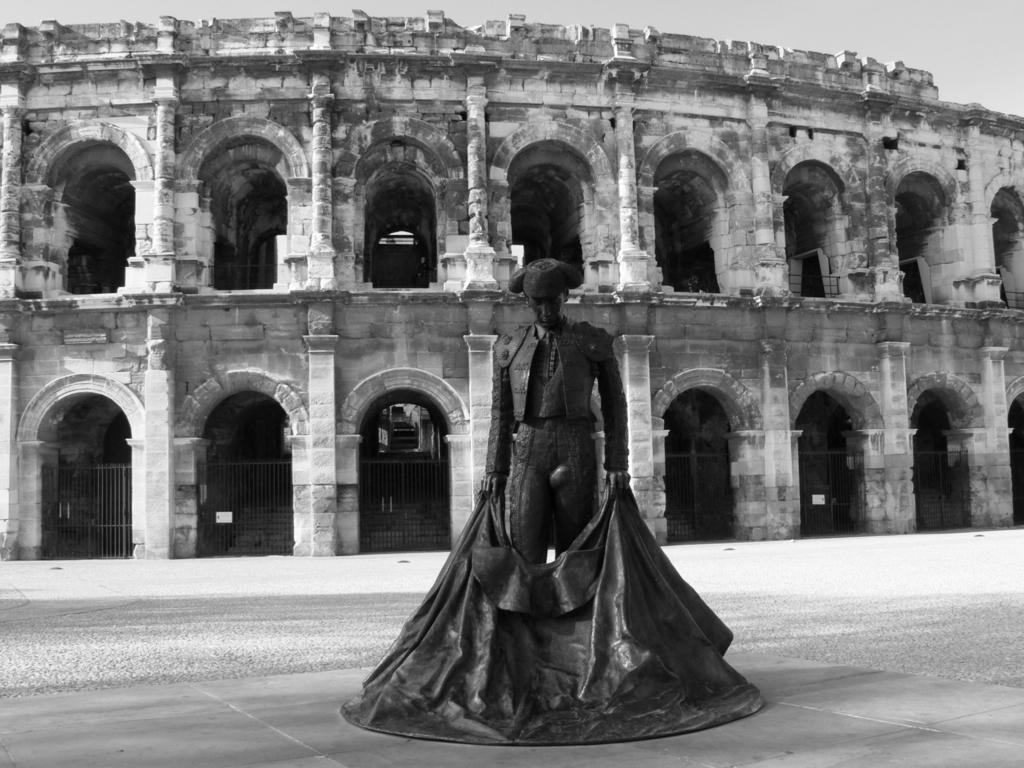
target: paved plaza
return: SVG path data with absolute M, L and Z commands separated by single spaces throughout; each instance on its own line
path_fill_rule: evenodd
M 728 660 L 762 690 L 769 705 L 750 718 L 696 734 L 619 745 L 555 748 L 490 748 L 417 741 L 366 732 L 345 724 L 337 713 L 430 584 L 445 556 L 436 552 L 318 559 L 260 558 L 177 561 L 0 562 L 0 766 L 87 766 L 454 766 L 469 765 L 622 766 L 1020 766 L 1024 745 L 1024 529 L 905 536 L 841 538 L 758 543 L 726 542 L 667 547 L 674 564 L 737 633 Z

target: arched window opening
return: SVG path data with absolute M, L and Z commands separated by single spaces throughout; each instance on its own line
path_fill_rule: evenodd
M 410 162 L 393 162 L 376 171 L 366 186 L 365 253 L 369 255 L 365 265 L 365 279 L 376 288 L 392 289 L 425 288 L 437 280 L 436 202 L 432 185 Z
M 709 393 L 695 389 L 679 394 L 664 415 L 665 426 L 668 430 L 665 443 L 665 480 L 667 537 L 670 542 L 732 538 L 734 518 L 728 442 L 730 427 L 726 413 L 719 402 Z
M 590 172 L 583 159 L 563 145 L 553 142 L 541 142 L 525 149 L 514 158 L 508 170 L 513 245 L 522 246 L 524 265 L 539 258 L 555 258 L 583 269 L 582 241 L 584 213 L 584 184 L 590 181 Z
M 991 207 L 995 266 L 1002 279 L 1002 297 L 1009 307 L 1017 309 L 1024 309 L 1024 205 L 1016 191 L 1011 188 L 1002 188 L 996 194 Z
M 715 236 L 716 216 L 724 183 L 721 172 L 706 158 L 691 151 L 668 157 L 659 165 L 654 179 L 656 188 L 653 199 L 655 223 L 655 251 L 657 263 L 662 272 L 663 284 L 677 291 L 716 293 L 720 292 L 713 243 Z
M 839 294 L 839 276 L 831 274 L 830 257 L 835 257 L 841 244 L 837 240 L 836 209 L 842 187 L 841 182 L 830 169 L 820 163 L 808 161 L 796 165 L 787 175 L 783 193 L 787 197 L 783 207 L 786 255 L 789 268 L 789 289 L 795 295 L 809 297 L 833 297 Z
M 444 417 L 434 403 L 416 392 L 398 391 L 382 396 L 370 408 L 361 428 L 360 495 L 360 549 L 364 552 L 434 550 L 450 548 L 450 474 Z
M 277 238 L 287 232 L 287 191 L 281 171 L 282 158 L 280 150 L 266 141 L 241 136 L 237 143 L 228 146 L 205 162 L 199 174 L 209 195 L 213 226 L 213 287 L 219 290 L 247 290 L 272 288 L 277 279 Z
M 1013 506 L 1013 525 L 1024 525 L 1024 409 L 1019 398 L 1012 403 L 1009 411 L 1008 422 L 1011 430 L 1009 439 L 1010 445 L 1010 458 Z
M 287 439 L 289 426 L 287 416 L 279 404 L 268 396 L 254 392 L 242 392 L 225 399 L 211 412 L 204 429 L 204 437 L 208 442 L 206 461 L 200 466 L 197 556 L 252 555 L 291 555 L 294 547 L 294 532 L 290 449 Z
M 921 396 L 912 413 L 911 426 L 917 430 L 914 436 L 914 484 L 918 530 L 929 530 L 965 527 L 969 525 L 969 470 L 967 452 L 959 448 L 950 448 L 947 436 L 951 426 L 948 411 L 939 394 L 929 390 Z
M 55 185 L 58 214 L 53 223 L 54 235 L 62 235 L 67 245 L 65 266 L 65 289 L 72 294 L 112 293 L 124 285 L 127 259 L 135 254 L 135 210 L 134 169 L 128 157 L 120 148 L 104 143 L 93 143 L 83 146 L 55 169 Z
M 897 249 L 900 268 L 903 274 L 903 293 L 915 303 L 930 303 L 934 301 L 931 271 L 942 249 L 944 214 L 946 206 L 945 196 L 938 182 L 928 174 L 915 171 L 902 179 L 895 196 Z
M 845 409 L 826 392 L 818 391 L 807 398 L 794 424 L 801 434 L 798 440 L 801 516 L 801 536 L 855 533 L 865 529 L 862 461 L 860 456 L 850 454 L 846 435 L 852 428 L 851 420 Z
M 65 402 L 54 411 L 40 430 L 40 439 L 57 447 L 56 454 L 45 453 L 42 465 L 42 550 L 44 559 L 128 558 L 133 550 L 131 517 L 132 501 L 131 449 L 127 441 L 131 436 L 128 420 L 113 401 L 98 395 L 84 395 Z

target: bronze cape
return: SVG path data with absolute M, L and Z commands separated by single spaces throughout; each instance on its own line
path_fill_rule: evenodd
M 363 692 L 341 708 L 346 719 L 364 728 L 412 737 L 484 744 L 539 745 L 602 743 L 669 735 L 706 728 L 752 714 L 764 704 L 759 692 L 722 658 L 733 634 L 674 569 L 644 524 L 630 490 L 611 492 L 594 518 L 566 551 L 550 564 L 530 565 L 509 545 L 504 530 L 502 504 L 481 493 L 476 509 L 431 590 L 383 659 L 364 682 Z

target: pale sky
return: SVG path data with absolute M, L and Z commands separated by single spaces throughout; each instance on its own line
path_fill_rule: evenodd
M 703 0 L 691 3 L 667 0 L 510 0 L 506 3 L 471 0 L 357 0 L 370 16 L 418 16 L 433 7 L 462 26 L 474 26 L 488 19 L 503 19 L 510 13 L 526 14 L 527 21 L 609 27 L 616 23 L 725 40 L 749 40 L 782 47 L 834 53 L 847 49 L 882 62 L 901 60 L 909 67 L 931 71 L 942 100 L 964 103 L 977 102 L 992 110 L 1024 116 L 1024 34 L 1024 3 L 1019 0 L 861 0 L 841 3 L 834 0 Z M 351 16 L 351 6 L 333 7 L 318 0 L 182 0 L 102 0 L 94 4 L 77 0 L 33 0 L 0 10 L 0 23 L 18 22 L 31 27 L 48 18 L 69 24 L 124 20 L 154 22 L 162 14 L 188 20 L 272 16 L 275 11 L 287 10 L 300 17 L 324 10 L 336 16 Z

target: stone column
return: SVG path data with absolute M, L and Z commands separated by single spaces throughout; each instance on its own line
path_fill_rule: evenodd
M 869 517 L 882 518 L 887 533 L 907 533 L 916 530 L 916 502 L 913 486 L 913 453 L 906 386 L 906 359 L 910 346 L 909 342 L 886 341 L 877 344 L 879 373 L 880 406 L 884 425 L 884 441 L 882 446 L 884 479 L 884 497 L 882 501 L 886 511 L 884 516 L 872 509 L 867 510 Z
M 730 464 L 730 482 L 733 490 L 734 508 L 734 535 L 739 540 L 765 540 L 768 536 L 768 521 L 765 476 L 766 465 L 764 452 L 765 434 L 763 430 L 738 430 L 727 433 Z
M 14 298 L 18 280 L 18 265 L 21 259 L 21 217 L 20 213 L 22 128 L 21 118 L 24 99 L 20 92 L 7 85 L 1 85 L 0 90 L 0 111 L 2 118 L 3 143 L 0 155 L 0 298 Z M 13 95 L 8 90 L 15 90 Z
M 751 158 L 751 180 L 754 214 L 754 243 L 755 293 L 773 296 L 788 294 L 788 267 L 777 246 L 775 231 L 775 200 L 772 189 L 770 171 L 770 153 L 768 139 L 768 108 L 764 93 L 759 89 L 754 89 L 748 100 L 748 122 L 750 134 Z
M 473 483 L 471 472 L 473 437 L 469 434 L 449 434 L 446 439 L 448 445 L 450 472 L 450 525 L 451 543 L 454 544 L 465 526 L 474 507 L 475 495 L 477 488 Z
M 17 375 L 16 356 L 18 345 L 2 342 L 0 346 L 0 561 L 16 559 L 18 554 L 18 479 L 16 444 L 16 416 L 18 412 L 16 398 Z
M 984 347 L 979 350 L 980 358 L 982 395 L 980 399 L 984 410 L 984 434 L 971 457 L 972 479 L 972 497 L 976 496 L 974 476 L 984 475 L 984 482 L 978 485 L 978 496 L 983 496 L 984 500 L 972 501 L 972 520 L 976 525 L 997 526 L 1012 526 L 1013 514 L 1013 494 L 1011 474 L 1008 417 L 1009 404 L 1006 397 L 1004 359 L 1008 351 L 1008 347 Z
M 618 255 L 618 291 L 645 293 L 660 288 L 660 280 L 652 281 L 657 269 L 653 259 L 639 246 L 638 210 L 634 126 L 631 94 L 627 95 L 620 92 L 617 97 L 619 104 L 615 110 L 615 137 L 618 160 L 618 188 L 620 243 Z
M 308 352 L 309 429 L 306 457 L 309 508 L 300 512 L 306 519 L 301 527 L 304 536 L 300 539 L 298 521 L 300 510 L 296 509 L 296 538 L 294 555 L 299 556 L 332 556 L 336 554 L 337 510 L 337 454 L 335 388 L 335 361 L 338 336 L 329 334 L 303 336 Z
M 359 508 L 359 447 L 363 437 L 358 434 L 338 434 L 336 441 L 336 450 L 338 493 L 337 538 L 340 554 L 355 554 L 360 551 Z
M 968 428 L 943 431 L 947 444 L 949 467 L 957 466 L 957 461 L 966 461 L 965 476 L 968 486 L 965 490 L 968 497 L 969 524 L 973 527 L 985 527 L 1010 524 L 1002 508 L 1008 506 L 1012 507 L 1012 494 L 1008 482 L 1002 487 L 992 487 L 989 483 L 989 457 L 984 453 L 987 436 L 985 428 Z M 997 493 L 1007 494 L 1005 499 L 998 499 Z M 1009 518 L 1012 522 L 1012 508 L 1009 511 Z M 961 489 L 954 487 L 954 492 Z
M 173 442 L 175 451 L 175 510 L 173 528 L 173 558 L 191 558 L 196 556 L 198 540 L 198 517 L 200 498 L 201 467 L 205 465 L 210 441 L 202 438 L 175 438 Z
M 314 290 L 333 290 L 337 285 L 334 265 L 335 253 L 333 242 L 333 167 L 331 107 L 333 103 L 330 80 L 322 76 L 315 81 L 310 96 L 310 105 L 312 120 L 312 229 L 307 270 L 307 288 Z
M 790 429 L 788 377 L 788 346 L 785 341 L 766 339 L 761 344 L 762 386 L 762 408 L 764 428 L 764 468 L 766 537 L 771 539 L 792 538 L 798 534 L 800 515 L 798 465 L 796 458 L 796 438 L 800 433 Z
M 498 285 L 494 272 L 495 251 L 490 242 L 489 233 L 487 170 L 487 141 L 486 106 L 488 102 L 484 77 L 471 75 L 468 79 L 465 102 L 467 113 L 467 166 L 469 233 L 469 243 L 465 253 L 465 280 L 463 287 L 468 290 L 497 290 Z
M 147 367 L 143 375 L 143 396 L 146 413 L 144 435 L 129 442 L 133 445 L 133 534 L 141 526 L 144 532 L 143 540 L 135 539 L 135 558 L 166 559 L 172 557 L 175 504 L 174 493 L 175 467 L 173 433 L 174 411 L 174 373 L 171 359 L 172 351 L 168 343 L 170 312 L 165 309 L 153 309 L 147 315 Z M 142 451 L 134 450 L 137 444 Z
M 864 289 L 870 288 L 873 300 L 907 302 L 902 292 L 902 273 L 899 266 L 896 248 L 895 207 L 887 189 L 888 159 L 886 140 L 897 141 L 896 131 L 892 124 L 892 107 L 895 99 L 887 94 L 867 91 L 863 94 L 865 113 L 865 134 L 867 142 L 866 211 L 866 240 L 869 271 Z
M 862 491 L 861 495 L 853 499 L 855 519 L 862 521 L 862 530 L 867 533 L 882 534 L 899 532 L 900 526 L 894 519 L 899 519 L 902 514 L 888 507 L 887 477 L 887 457 L 885 453 L 885 429 L 867 429 L 843 433 L 846 439 L 847 452 L 853 465 L 860 468 L 860 484 Z
M 172 93 L 161 95 L 154 100 L 156 105 L 156 144 L 155 153 L 152 246 L 152 256 L 174 259 L 174 231 L 175 209 L 174 203 L 175 151 L 175 121 L 178 102 L 176 86 L 163 86 Z
M 493 367 L 493 348 L 498 336 L 483 334 L 471 334 L 463 336 L 468 348 L 469 405 L 471 443 L 469 457 L 471 471 L 470 480 L 474 488 L 478 487 L 484 475 L 490 426 Z
M 617 338 L 627 406 L 629 462 L 628 470 L 631 476 L 631 485 L 642 512 L 650 516 L 655 508 L 654 455 L 652 439 L 652 417 L 650 383 L 650 350 L 654 336 L 626 334 Z M 659 542 L 665 543 L 667 535 L 664 515 L 658 519 L 649 518 L 645 521 Z
M 957 303 L 1001 305 L 1000 292 L 1003 280 L 996 270 L 991 212 L 985 200 L 986 175 L 983 162 L 984 152 L 979 121 L 973 119 L 966 128 L 968 161 L 967 180 L 967 191 L 970 210 L 968 227 L 970 232 L 962 250 L 967 254 L 964 265 L 963 281 L 954 281 Z
M 25 441 L 18 444 L 19 456 L 19 500 L 17 555 L 14 559 L 27 560 L 36 560 L 42 558 L 42 517 L 43 495 L 43 466 L 57 466 L 57 448 L 55 444 L 38 441 Z

